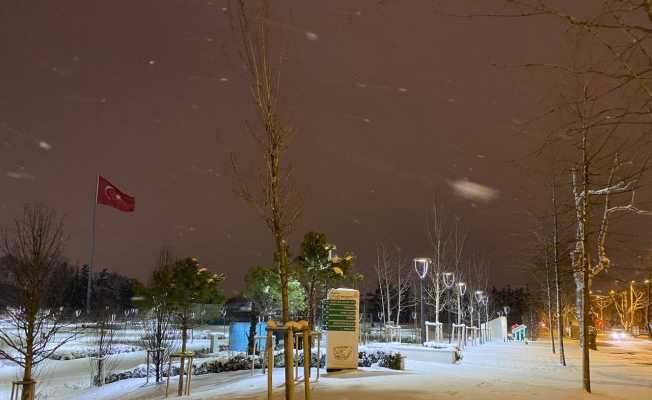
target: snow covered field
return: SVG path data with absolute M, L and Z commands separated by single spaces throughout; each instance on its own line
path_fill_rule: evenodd
M 87 390 L 90 386 L 91 362 L 90 358 L 78 358 L 65 360 L 47 360 L 38 366 L 36 372 L 36 378 L 39 383 L 37 390 L 40 400 L 60 400 L 73 398 Z M 114 339 L 116 350 L 129 351 L 111 357 L 112 368 L 109 372 L 117 372 L 131 369 L 146 364 L 146 353 L 140 346 L 140 338 L 143 330 L 135 329 L 123 329 L 116 332 Z M 0 399 L 9 399 L 12 382 L 21 378 L 22 370 L 6 360 L 0 360 Z M 94 350 L 93 343 L 95 339 L 91 331 L 78 336 L 74 341 L 67 343 L 58 350 L 57 354 L 83 354 Z M 189 341 L 188 346 L 189 350 L 195 351 L 208 348 L 211 344 L 207 337 L 209 330 L 197 328 L 193 332 L 193 340 Z M 220 326 L 213 326 L 210 330 L 220 333 L 224 332 L 224 328 Z M 218 344 L 227 344 L 226 339 L 218 340 Z M 84 395 L 79 398 L 89 398 Z M 138 351 L 130 351 L 134 349 Z
M 550 353 L 549 343 L 541 341 L 526 345 L 522 343 L 497 343 L 471 347 L 464 351 L 464 359 L 457 365 L 432 362 L 430 350 L 411 345 L 377 345 L 402 352 L 407 358 L 405 371 L 396 371 L 379 368 L 362 368 L 357 371 L 323 374 L 319 382 L 313 385 L 313 399 L 324 400 L 372 399 L 377 400 L 412 399 L 458 399 L 462 400 L 481 399 L 511 400 L 530 399 L 553 400 L 590 399 L 652 399 L 652 341 L 641 339 L 623 342 L 601 342 L 597 352 L 592 352 L 593 395 L 585 395 L 580 388 L 580 372 L 578 344 L 572 341 L 567 342 L 567 367 L 563 368 L 558 365 L 558 357 Z M 193 377 L 193 393 L 190 399 L 219 399 L 223 398 L 244 400 L 265 399 L 265 379 L 258 369 L 253 377 L 248 371 L 227 372 Z M 43 398 L 51 399 L 134 400 L 160 399 L 164 397 L 165 385 L 144 385 L 144 379 L 129 379 L 94 389 L 72 390 Z M 274 371 L 275 386 L 282 385 L 283 370 L 278 369 Z M 303 399 L 302 386 L 297 385 L 297 399 Z M 277 387 L 274 398 L 282 399 L 282 391 Z M 124 357 L 136 357 L 135 352 Z M 61 382 L 67 381 L 62 375 Z M 1 379 L 6 382 L 4 374 Z

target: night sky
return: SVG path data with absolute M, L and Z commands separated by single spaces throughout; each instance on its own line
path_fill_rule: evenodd
M 136 212 L 128 215 L 106 207 L 98 208 L 96 265 L 144 280 L 152 269 L 161 245 L 169 245 L 177 255 L 194 255 L 211 270 L 226 272 L 228 291 L 240 288 L 245 270 L 252 265 L 270 265 L 273 239 L 256 215 L 237 197 L 228 155 L 236 153 L 246 169 L 253 172 L 256 148 L 244 126 L 256 122 L 229 17 L 228 0 L 90 0 L 26 1 L 9 0 L 0 5 L 0 224 L 6 226 L 26 202 L 41 201 L 65 215 L 69 238 L 66 253 L 72 262 L 88 263 L 95 182 L 98 172 L 136 199 Z M 538 113 L 549 82 L 519 68 L 493 66 L 557 60 L 564 51 L 562 29 L 550 20 L 457 19 L 436 15 L 431 1 L 303 1 L 283 1 L 273 26 L 287 41 L 288 62 L 283 72 L 282 92 L 286 115 L 296 132 L 289 153 L 297 186 L 304 194 L 304 214 L 291 243 L 295 255 L 301 235 L 309 230 L 324 231 L 341 252 L 350 248 L 358 257 L 358 268 L 370 276 L 377 242 L 399 245 L 408 255 L 428 255 L 424 217 L 433 196 L 439 198 L 469 231 L 469 248 L 483 252 L 491 263 L 493 284 L 523 284 L 529 275 L 520 268 L 533 220 L 526 213 L 540 209 L 549 199 L 540 171 L 546 163 L 530 156 L 539 143 L 535 135 L 523 134 L 514 126 Z M 638 223 L 637 251 L 645 251 L 651 240 L 648 221 Z M 465 198 L 456 188 L 469 186 L 467 180 L 478 184 L 483 198 Z

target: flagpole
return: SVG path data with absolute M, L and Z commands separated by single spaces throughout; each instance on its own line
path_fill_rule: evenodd
M 91 246 L 90 261 L 88 267 L 88 277 L 86 297 L 86 312 L 87 318 L 90 314 L 91 290 L 92 286 L 92 268 L 94 260 L 95 248 L 96 226 L 97 195 L 99 187 L 99 173 L 96 178 L 96 182 L 95 197 L 92 214 L 92 223 Z

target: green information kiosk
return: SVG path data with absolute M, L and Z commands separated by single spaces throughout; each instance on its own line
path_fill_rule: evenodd
M 330 289 L 325 305 L 325 327 L 327 331 L 327 355 L 326 366 L 328 371 L 347 369 L 357 369 L 358 365 L 359 314 L 359 291 L 352 289 L 340 289 Z

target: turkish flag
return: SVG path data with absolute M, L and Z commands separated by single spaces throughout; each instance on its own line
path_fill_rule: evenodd
M 117 188 L 102 176 L 98 176 L 97 197 L 97 204 L 102 204 L 110 206 L 124 212 L 133 212 L 135 209 L 135 198 L 123 192 Z

